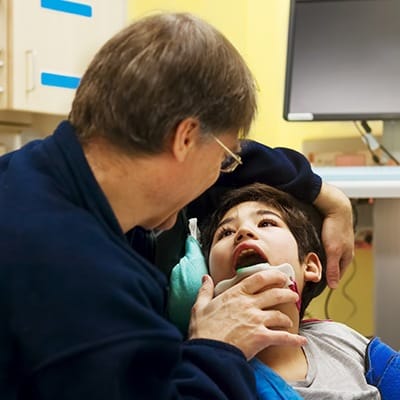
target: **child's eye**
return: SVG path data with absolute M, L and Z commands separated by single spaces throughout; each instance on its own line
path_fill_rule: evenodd
M 259 227 L 263 227 L 278 226 L 278 223 L 275 221 L 271 219 L 264 219 L 260 221 L 258 225 Z
M 222 238 L 227 237 L 235 233 L 234 232 L 232 229 L 226 227 L 222 227 L 219 232 L 218 231 L 216 238 L 218 239 L 216 240 L 221 240 Z

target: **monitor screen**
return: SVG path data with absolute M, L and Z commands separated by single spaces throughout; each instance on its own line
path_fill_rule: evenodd
M 285 91 L 284 118 L 290 121 L 313 120 L 380 120 L 400 118 L 400 0 L 291 0 Z

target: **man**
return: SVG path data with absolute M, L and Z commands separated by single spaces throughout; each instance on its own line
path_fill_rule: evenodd
M 270 344 L 300 345 L 303 338 L 275 329 L 290 326 L 290 319 L 278 313 L 271 317 L 264 309 L 277 304 L 295 302 L 298 295 L 283 291 L 278 297 L 260 302 L 254 293 L 267 286 L 284 286 L 283 276 L 261 273 L 240 285 L 228 304 L 223 297 L 212 300 L 212 282 L 206 281 L 193 312 L 192 335 L 186 342 L 165 317 L 167 278 L 144 257 L 146 241 L 139 247 L 137 236 L 132 245 L 127 239 L 128 233 L 143 230 L 161 231 L 173 227 L 180 210 L 214 183 L 220 174 L 221 161 L 225 172 L 241 162 L 237 155 L 239 134 L 247 135 L 256 109 L 254 80 L 238 52 L 222 35 L 207 23 L 187 14 L 160 14 L 137 21 L 109 40 L 97 54 L 81 80 L 68 121 L 62 123 L 51 136 L 0 158 L 0 228 L 2 261 L 0 268 L 0 313 L 2 320 L 0 339 L 0 399 L 178 399 L 255 399 L 255 381 L 246 360 Z M 328 224 L 341 225 L 341 212 L 348 212 L 348 205 L 339 194 L 325 185 L 316 178 L 317 190 L 309 200 L 325 206 Z M 348 260 L 352 249 L 339 226 L 340 240 L 336 240 L 336 259 Z M 249 302 L 248 320 L 233 324 L 231 314 L 246 297 Z

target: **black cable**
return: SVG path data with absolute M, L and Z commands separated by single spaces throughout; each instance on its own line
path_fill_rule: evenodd
M 329 304 L 331 297 L 333 293 L 333 289 L 329 288 L 327 296 L 325 300 L 324 307 L 324 311 L 325 319 L 329 320 L 330 318 L 331 320 L 329 313 Z
M 355 314 L 357 310 L 357 306 L 354 300 L 348 295 L 347 291 L 347 287 L 353 279 L 356 273 L 357 267 L 356 259 L 354 256 L 351 266 L 348 268 L 354 267 L 352 272 L 345 282 L 342 288 L 342 293 L 344 298 L 349 301 L 352 306 L 352 311 L 347 319 L 348 320 Z M 360 199 L 356 200 L 352 199 L 351 203 L 353 218 L 353 231 L 356 232 L 359 219 L 359 212 L 357 207 L 357 203 Z M 324 311 L 325 319 L 331 319 L 329 313 L 329 304 L 334 290 L 330 288 L 329 289 L 324 305 Z
M 379 157 L 372 149 L 368 140 L 366 139 L 363 141 L 367 148 L 370 153 L 373 160 L 376 164 L 381 165 L 381 162 Z M 353 121 L 354 124 L 356 128 L 360 134 L 362 138 L 365 138 L 366 133 L 363 132 L 358 126 L 356 121 Z M 364 122 L 366 121 L 361 121 L 361 125 Z M 369 133 L 368 131 L 367 134 Z
M 353 270 L 351 274 L 344 284 L 342 288 L 342 293 L 344 298 L 349 301 L 349 302 L 352 306 L 352 310 L 349 316 L 347 317 L 346 322 L 352 318 L 353 316 L 357 311 L 357 306 L 354 300 L 348 295 L 347 290 L 348 285 L 350 284 L 354 277 L 357 271 L 357 263 L 355 257 L 352 262 Z
M 357 271 L 357 265 L 355 259 L 353 259 L 352 266 L 354 266 L 353 271 L 343 286 L 341 291 L 343 296 L 352 306 L 352 310 L 350 314 L 346 319 L 347 322 L 357 311 L 357 306 L 354 300 L 348 295 L 347 291 L 347 287 L 351 282 L 354 278 L 355 275 Z M 331 319 L 331 317 L 329 311 L 329 306 L 332 296 L 333 292 L 334 294 L 334 289 L 329 288 L 328 293 L 325 300 L 324 307 L 324 311 L 325 319 Z
M 379 148 L 393 161 L 394 161 L 396 165 L 400 165 L 400 163 L 397 159 L 397 158 L 392 155 L 382 144 L 379 144 Z M 361 124 L 364 130 L 367 134 L 371 134 L 372 131 L 367 121 L 363 120 L 362 119 Z
M 400 165 L 400 162 L 382 145 L 380 145 L 380 147 L 388 157 L 394 161 L 396 165 Z
M 361 124 L 363 128 L 366 133 L 371 133 L 372 131 L 367 121 L 366 120 L 362 120 L 361 123 Z

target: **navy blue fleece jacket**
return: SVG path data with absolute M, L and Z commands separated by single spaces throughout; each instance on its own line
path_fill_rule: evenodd
M 212 340 L 198 340 L 184 341 L 177 329 L 165 319 L 167 280 L 162 272 L 139 254 L 144 248 L 132 248 L 144 240 L 129 241 L 121 230 L 108 202 L 93 176 L 70 124 L 64 121 L 53 135 L 41 141 L 32 142 L 21 149 L 0 158 L 0 319 L 0 399 L 70 400 L 171 399 L 256 399 L 253 373 L 241 352 L 232 346 Z M 283 181 L 290 185 L 284 171 L 289 170 L 295 184 L 298 167 L 290 167 L 291 161 L 287 158 L 278 169 Z M 313 181 L 318 190 L 318 180 L 308 169 L 304 181 Z M 276 153 L 266 147 L 266 153 Z

